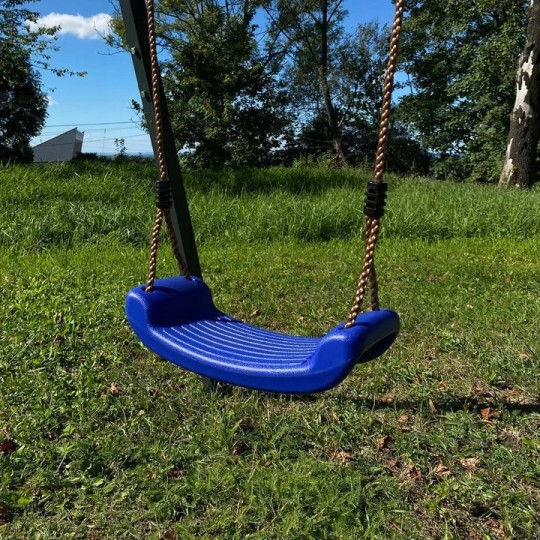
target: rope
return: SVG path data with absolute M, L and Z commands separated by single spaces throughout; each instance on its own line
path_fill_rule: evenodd
M 383 183 L 385 169 L 390 117 L 395 75 L 397 68 L 398 49 L 402 28 L 405 5 L 405 0 L 396 0 L 396 11 L 390 41 L 390 52 L 384 86 L 382 108 L 375 164 L 375 182 Z M 349 328 L 354 325 L 356 319 L 361 311 L 368 285 L 371 293 L 370 301 L 373 312 L 379 310 L 378 284 L 375 263 L 375 251 L 379 237 L 380 229 L 380 219 L 367 217 L 365 221 L 365 231 L 364 235 L 365 251 L 364 263 L 358 282 L 354 301 L 349 314 L 345 328 Z
M 160 72 L 157 54 L 157 42 L 155 24 L 155 13 L 154 0 L 147 0 L 147 19 L 150 53 L 152 96 L 156 134 L 156 141 L 159 175 L 159 181 L 164 182 L 168 181 L 164 148 L 163 121 L 160 96 Z M 173 252 L 181 272 L 186 277 L 190 276 L 187 264 L 181 253 L 171 215 L 171 207 L 164 209 L 158 209 L 152 230 L 148 277 L 145 292 L 151 292 L 154 288 L 154 284 L 156 277 L 159 236 L 163 221 L 165 220 Z

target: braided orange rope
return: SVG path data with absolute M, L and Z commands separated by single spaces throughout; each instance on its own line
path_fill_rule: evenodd
M 398 49 L 402 28 L 405 5 L 405 0 L 397 0 L 395 17 L 392 29 L 390 44 L 390 53 L 385 80 L 383 94 L 383 100 L 375 165 L 375 181 L 379 183 L 383 182 L 386 159 L 386 153 L 394 82 L 397 65 Z M 373 311 L 379 310 L 378 285 L 375 264 L 375 251 L 380 231 L 380 219 L 368 217 L 365 221 L 365 231 L 364 235 L 365 251 L 364 264 L 358 282 L 355 297 L 345 327 L 349 328 L 354 325 L 356 319 L 361 311 L 367 289 L 369 284 L 371 295 L 371 307 Z
M 157 55 L 157 43 L 155 25 L 155 15 L 154 0 L 147 0 L 148 29 L 150 52 L 153 109 L 156 134 L 156 141 L 159 175 L 159 181 L 167 181 L 167 174 L 164 147 L 163 120 L 161 108 L 160 93 L 160 73 Z M 184 276 L 189 277 L 189 271 L 186 263 L 180 251 L 178 242 L 171 215 L 171 208 L 163 210 L 158 208 L 151 236 L 151 244 L 148 276 L 145 290 L 150 293 L 153 289 L 156 276 L 158 247 L 159 243 L 159 235 L 161 230 L 163 219 L 165 219 L 173 252 L 180 270 Z

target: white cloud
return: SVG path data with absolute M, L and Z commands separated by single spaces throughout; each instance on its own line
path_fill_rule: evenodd
M 55 100 L 51 95 L 47 95 L 47 99 L 46 97 L 49 106 L 51 106 L 58 105 L 58 101 Z
M 104 13 L 100 13 L 90 17 L 85 17 L 80 15 L 76 15 L 56 13 L 51 13 L 45 16 L 40 17 L 37 23 L 29 23 L 29 27 L 33 30 L 40 28 L 49 28 L 59 26 L 60 28 L 59 35 L 65 35 L 70 34 L 80 39 L 97 39 L 110 33 L 109 23 L 111 19 L 111 15 Z

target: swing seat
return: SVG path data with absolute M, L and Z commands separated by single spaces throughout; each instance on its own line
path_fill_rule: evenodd
M 337 385 L 347 376 L 356 364 L 369 361 L 384 353 L 391 346 L 399 331 L 399 316 L 390 310 L 363 313 L 358 317 L 354 326 L 346 330 L 342 323 L 320 339 L 286 335 L 257 328 L 224 314 L 215 307 L 211 292 L 205 283 L 199 278 L 174 277 L 156 281 L 153 292 L 146 294 L 144 285 L 131 289 L 126 298 L 126 312 L 129 323 L 144 345 L 161 357 L 181 367 L 209 378 L 239 386 L 272 392 L 297 394 L 321 392 Z

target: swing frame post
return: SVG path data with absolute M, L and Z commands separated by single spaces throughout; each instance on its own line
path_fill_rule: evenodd
M 165 161 L 168 179 L 171 183 L 172 195 L 172 204 L 171 215 L 181 253 L 187 265 L 190 275 L 202 278 L 202 273 L 191 220 L 186 192 L 180 167 L 170 119 L 162 84 L 160 80 L 161 108 L 163 128 Z M 143 111 L 153 147 L 154 156 L 157 156 L 156 135 L 152 97 L 150 53 L 147 20 L 147 11 L 145 0 L 120 0 L 120 6 L 126 32 L 126 39 L 132 59 L 138 84 Z
M 178 241 L 180 251 L 185 261 L 191 275 L 202 278 L 202 274 L 189 208 L 187 196 L 178 159 L 178 154 L 174 139 L 172 127 L 161 80 L 159 80 L 164 144 L 165 163 L 168 178 L 171 183 L 172 199 L 171 217 Z M 126 32 L 126 39 L 132 59 L 139 89 L 142 106 L 154 153 L 157 158 L 156 131 L 152 99 L 151 70 L 148 26 L 147 21 L 147 9 L 145 0 L 120 0 L 119 2 Z M 217 382 L 207 377 L 202 377 L 203 385 L 208 392 L 217 389 Z

